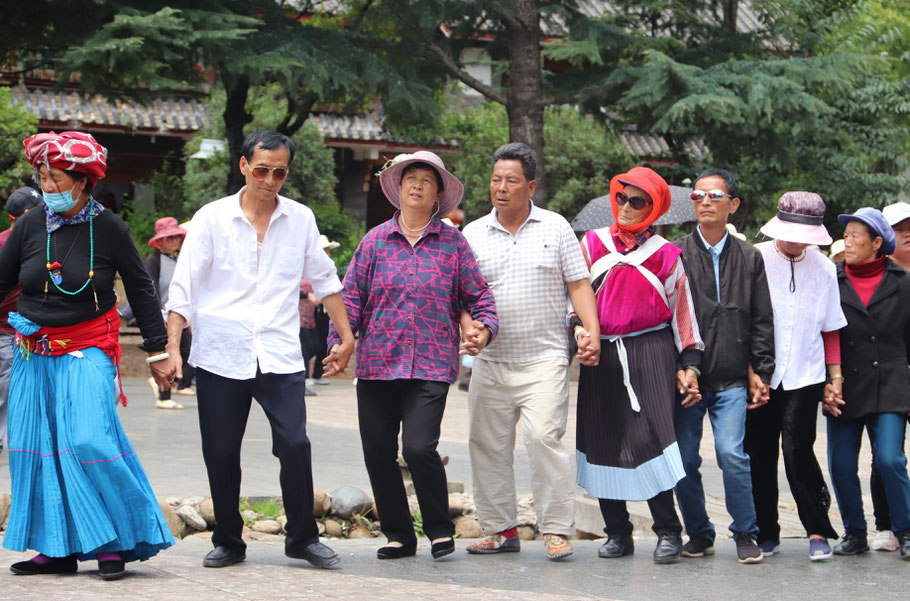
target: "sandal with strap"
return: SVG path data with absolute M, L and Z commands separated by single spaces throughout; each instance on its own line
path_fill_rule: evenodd
M 183 405 L 172 400 L 156 400 L 156 409 L 173 410 L 180 410 L 184 408 Z

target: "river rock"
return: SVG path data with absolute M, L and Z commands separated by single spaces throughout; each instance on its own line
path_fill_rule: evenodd
M 537 533 L 534 527 L 528 526 L 519 526 L 518 531 L 519 539 L 521 540 L 530 541 L 536 538 Z
M 0 529 L 3 529 L 9 516 L 9 514 L 11 503 L 11 493 L 4 493 L 0 495 Z
M 211 498 L 205 498 L 200 504 L 199 509 L 199 513 L 209 527 L 214 527 L 216 524 L 213 502 Z
M 518 496 L 517 501 L 517 518 L 519 525 L 523 525 L 535 527 L 537 526 L 537 516 L 534 505 L 533 495 L 529 494 Z
M 202 503 L 206 499 L 203 497 L 190 497 L 183 499 L 182 505 L 190 505 L 198 510 Z
M 207 530 L 207 524 L 196 509 L 191 505 L 182 505 L 175 513 L 191 528 L 197 531 Z
M 459 538 L 483 538 L 483 531 L 479 523 L 476 519 L 459 516 L 454 521 L 455 531 Z
M 372 508 L 373 502 L 372 498 L 358 488 L 351 486 L 342 486 L 331 493 L 331 505 L 333 514 L 344 519 L 349 519 L 355 515 L 362 515 L 368 512 Z
M 258 532 L 268 534 L 277 534 L 281 533 L 282 528 L 280 523 L 275 520 L 268 520 L 261 520 L 254 522 L 251 528 L 254 532 Z
M 327 493 L 320 490 L 314 490 L 314 500 L 313 511 L 314 517 L 320 518 L 326 515 L 332 508 L 332 497 Z
M 245 521 L 255 521 L 260 519 L 260 515 L 251 509 L 246 509 L 240 512 Z
M 364 524 L 357 523 L 352 526 L 347 534 L 347 538 L 351 539 L 360 538 L 372 538 L 372 534 L 368 528 Z
M 464 509 L 464 505 L 463 501 L 459 496 L 453 495 L 448 495 L 449 512 L 450 518 L 456 516 L 461 515 Z
M 287 515 L 280 515 L 276 517 L 276 521 L 277 521 L 281 528 L 281 532 L 285 534 L 286 534 Z
M 331 519 L 325 519 L 325 532 L 326 536 L 335 537 L 344 537 L 343 529 L 341 524 L 335 520 Z
M 172 536 L 179 537 L 184 526 L 184 522 L 177 514 L 175 510 L 166 499 L 159 499 L 158 503 Z

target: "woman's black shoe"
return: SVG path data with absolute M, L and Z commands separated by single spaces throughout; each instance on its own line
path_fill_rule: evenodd
M 103 580 L 115 580 L 120 578 L 126 574 L 125 563 L 122 559 L 120 560 L 98 561 L 99 572 Z
M 398 559 L 400 558 L 414 556 L 416 553 L 417 541 L 412 541 L 414 542 L 401 544 L 401 546 L 393 545 L 387 545 L 382 547 L 377 550 L 377 555 L 378 559 Z
M 455 547 L 454 539 L 450 538 L 449 539 L 431 544 L 431 554 L 434 559 L 440 558 L 452 553 L 454 551 Z
M 47 558 L 51 560 L 46 563 L 37 563 L 31 560 L 14 563 L 9 567 L 12 573 L 20 575 L 37 575 L 56 574 L 75 573 L 78 568 L 76 555 L 60 558 Z

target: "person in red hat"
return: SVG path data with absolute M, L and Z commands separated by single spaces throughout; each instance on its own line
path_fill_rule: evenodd
M 653 223 L 669 210 L 671 198 L 668 183 L 648 167 L 636 167 L 611 179 L 610 194 L 614 223 L 609 227 L 587 232 L 581 244 L 595 290 L 602 345 L 599 364 L 580 367 L 577 413 L 577 482 L 599 501 L 608 538 L 599 551 L 600 558 L 617 558 L 634 553 L 633 530 L 625 501 L 648 501 L 658 541 L 652 557 L 656 563 L 671 563 L 680 559 L 682 526 L 674 506 L 673 488 L 685 475 L 673 423 L 675 390 L 685 391 L 687 400 L 698 400 L 698 367 L 704 347 L 695 317 L 693 302 L 679 248 L 655 233 Z M 581 338 L 588 334 L 575 316 L 571 323 L 576 337 Z M 678 376 L 677 364 L 685 368 Z
M 125 574 L 125 562 L 147 559 L 175 543 L 144 472 L 116 414 L 116 400 L 125 398 L 117 387 L 120 350 L 118 339 L 120 318 L 115 305 L 114 278 L 119 273 L 140 327 L 152 372 L 159 384 L 166 387 L 176 372 L 176 364 L 164 350 L 167 340 L 158 299 L 126 224 L 92 198 L 91 191 L 105 172 L 107 151 L 90 135 L 78 131 L 34 135 L 24 141 L 28 161 L 35 167 L 45 206 L 21 216 L 0 253 L 0 298 L 18 284 L 22 285 L 16 311 L 8 319 L 17 332 L 9 396 L 10 470 L 12 482 L 12 506 L 2 546 L 13 551 L 38 550 L 38 556 L 10 565 L 11 572 L 22 575 L 70 573 L 78 569 L 77 561 L 97 559 L 101 577 L 109 581 Z
M 147 243 L 155 250 L 146 257 L 145 266 L 157 290 L 163 312 L 168 298 L 168 289 L 175 270 L 178 255 L 187 233 L 185 229 L 180 227 L 176 218 L 168 216 L 158 219 L 155 223 L 155 234 Z M 191 336 L 189 328 L 186 328 L 180 341 L 180 352 L 184 367 L 181 377 L 177 380 L 171 390 L 163 390 L 158 387 L 153 377 L 149 378 L 149 384 L 157 396 L 156 407 L 160 409 L 183 409 L 183 405 L 172 400 L 171 394 L 190 396 L 195 394 L 191 387 L 196 370 L 187 363 L 191 346 Z

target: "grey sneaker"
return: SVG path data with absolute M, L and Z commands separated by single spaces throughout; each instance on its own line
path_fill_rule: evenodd
M 762 552 L 763 556 L 768 557 L 777 554 L 780 550 L 780 542 L 776 541 L 766 540 L 758 544 Z
M 754 538 L 749 535 L 737 535 L 735 538 L 738 562 L 743 563 L 757 563 L 762 561 L 763 557 L 762 549 L 757 545 Z
M 713 541 L 701 536 L 689 537 L 689 540 L 683 545 L 681 553 L 682 557 L 693 558 L 699 558 L 714 555 L 715 551 Z

